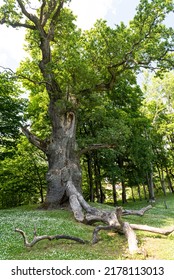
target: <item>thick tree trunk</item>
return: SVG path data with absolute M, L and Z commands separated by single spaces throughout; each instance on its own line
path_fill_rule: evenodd
M 81 192 L 81 172 L 78 157 L 75 150 L 76 145 L 75 138 L 76 122 L 75 115 L 72 111 L 59 117 L 59 123 L 56 123 L 54 127 L 58 127 L 53 131 L 53 135 L 47 149 L 48 164 L 49 166 L 48 170 L 47 177 L 48 188 L 46 198 L 44 205 L 45 208 L 57 208 L 61 206 L 65 202 L 68 200 L 67 192 L 67 186 L 68 182 L 72 182 L 76 188 L 78 192 Z

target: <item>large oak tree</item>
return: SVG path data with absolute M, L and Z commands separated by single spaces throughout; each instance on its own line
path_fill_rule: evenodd
M 27 28 L 28 46 L 32 60 L 32 69 L 28 68 L 28 71 L 20 72 L 20 76 L 34 84 L 35 88 L 47 93 L 48 99 L 48 114 L 51 130 L 45 139 L 40 137 L 23 125 L 22 129 L 30 142 L 46 154 L 48 161 L 47 183 L 48 187 L 44 208 L 55 208 L 68 201 L 78 221 L 87 221 L 91 223 L 97 220 L 101 220 L 109 224 L 109 227 L 125 232 L 128 237 L 132 236 L 132 228 L 126 223 L 121 223 L 119 219 L 120 215 L 120 209 L 114 213 L 104 213 L 90 206 L 84 199 L 81 193 L 81 173 L 79 161 L 80 154 L 89 150 L 112 146 L 108 143 L 93 144 L 79 152 L 76 142 L 77 108 L 85 98 L 90 98 L 91 93 L 98 93 L 98 99 L 104 93 L 111 91 L 116 85 L 120 77 L 131 71 L 138 73 L 142 67 L 161 71 L 173 68 L 174 33 L 172 29 L 165 26 L 163 22 L 167 15 L 174 10 L 173 0 L 141 0 L 134 18 L 127 27 L 123 24 L 117 25 L 112 30 L 104 21 L 98 21 L 93 29 L 86 33 L 82 33 L 74 27 L 74 17 L 68 8 L 69 0 L 43 0 L 37 1 L 38 9 L 32 9 L 32 1 L 26 0 L 4 0 L 0 10 L 0 23 L 17 28 Z M 136 247 L 136 239 L 130 246 Z

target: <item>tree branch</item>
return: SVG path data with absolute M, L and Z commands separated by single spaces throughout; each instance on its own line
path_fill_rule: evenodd
M 10 72 L 13 74 L 15 74 L 15 73 L 11 68 L 2 66 L 3 65 L 0 65 L 0 69 L 1 67 L 4 71 L 5 72 L 9 71 Z
M 29 13 L 26 9 L 22 1 L 21 0 L 17 0 L 18 3 L 20 7 L 23 14 L 36 25 L 37 25 L 38 21 L 38 18 L 34 15 Z
M 116 147 L 116 144 L 94 144 L 90 145 L 88 147 L 84 148 L 79 151 L 79 153 L 80 157 L 81 155 L 93 150 L 95 150 L 107 148 L 107 149 L 111 148 L 111 149 Z
M 56 25 L 56 21 L 57 21 L 60 15 L 61 10 L 63 7 L 65 1 L 63 0 L 61 0 L 56 9 L 57 2 L 55 0 L 54 2 L 52 6 L 53 7 L 50 7 L 51 12 L 53 12 L 55 10 L 54 14 L 53 14 L 51 22 L 50 21 L 48 36 L 49 40 L 53 40 L 54 36 L 54 30 Z
M 51 85 L 46 81 L 37 81 L 30 78 L 21 74 L 17 75 L 17 77 L 17 78 L 21 79 L 19 78 L 27 80 L 36 85 L 39 85 L 44 84 L 44 85 L 48 84 Z
M 61 10 L 63 7 L 65 1 L 63 0 L 61 0 L 58 6 L 57 5 L 57 9 L 56 9 L 54 14 L 52 18 L 51 25 L 54 24 L 55 20 L 57 20 L 57 19 L 60 15 Z
M 30 242 L 29 243 L 26 235 L 24 231 L 20 229 L 16 228 L 15 231 L 16 232 L 20 233 L 22 236 L 24 241 L 24 245 L 29 248 L 32 247 L 37 243 L 42 240 L 43 240 L 47 239 L 51 241 L 55 239 L 57 240 L 60 239 L 66 239 L 75 241 L 79 243 L 83 244 L 87 243 L 85 241 L 77 237 L 66 235 L 51 235 L 51 236 L 49 235 L 37 236 L 36 231 L 36 227 L 34 230 L 34 237 L 32 241 Z
M 46 5 L 46 0 L 43 0 L 42 2 L 40 14 L 40 21 L 42 26 L 44 27 L 47 21 L 47 17 L 45 15 L 44 9 Z
M 35 146 L 41 150 L 45 153 L 46 153 L 47 149 L 47 142 L 43 140 L 42 140 L 38 137 L 29 131 L 26 126 L 24 127 L 25 126 L 21 126 L 22 131 L 25 135 L 29 141 L 31 143 Z
M 40 85 L 44 84 L 45 85 L 47 84 L 52 85 L 50 84 L 46 81 L 37 81 L 30 78 L 22 74 L 16 74 L 11 68 L 5 67 L 4 67 L 0 65 L 0 69 L 1 68 L 5 71 L 3 72 L 7 71 L 6 72 L 8 71 L 12 73 L 12 78 L 17 79 L 24 79 L 31 82 L 32 83 L 36 85 Z
M 4 24 L 8 23 L 11 27 L 15 28 L 18 27 L 22 27 L 33 30 L 37 30 L 36 29 L 35 25 L 31 25 L 26 23 L 14 22 L 10 22 L 4 17 L 0 22 L 0 24 Z
M 86 217 L 87 219 L 87 214 L 89 217 L 90 218 L 85 220 L 87 220 L 88 224 L 92 224 L 94 222 L 98 222 L 100 221 L 107 224 L 106 226 L 99 225 L 95 227 L 94 231 L 93 232 L 93 244 L 98 242 L 98 234 L 100 230 L 114 230 L 115 232 L 122 233 L 126 236 L 128 243 L 129 251 L 131 254 L 138 253 L 140 252 L 136 235 L 134 231 L 134 229 L 136 230 L 140 230 L 159 234 L 166 235 L 166 236 L 174 232 L 174 226 L 171 227 L 166 229 L 159 228 L 147 226 L 148 225 L 134 224 L 128 224 L 130 223 L 122 221 L 122 216 L 124 215 L 124 211 L 125 211 L 130 214 L 142 215 L 148 210 L 152 208 L 150 205 L 146 207 L 145 207 L 138 211 L 128 210 L 124 210 L 120 207 L 116 207 L 115 214 L 115 216 L 113 211 L 112 213 L 101 211 L 95 215 L 88 215 L 87 213 Z
M 143 216 L 145 212 L 153 208 L 151 207 L 153 206 L 149 205 L 148 206 L 143 208 L 139 210 L 129 210 L 123 209 L 122 211 L 122 215 L 134 215 Z
M 116 228 L 113 226 L 109 226 L 111 225 L 106 226 L 98 225 L 100 226 L 96 226 L 93 232 L 93 236 L 92 243 L 93 244 L 97 243 L 99 240 L 98 235 L 99 231 L 104 230 L 113 230 Z
M 166 229 L 153 227 L 147 225 L 135 224 L 130 224 L 130 225 L 132 229 L 145 231 L 159 234 L 167 236 L 173 232 L 174 232 L 174 226 Z

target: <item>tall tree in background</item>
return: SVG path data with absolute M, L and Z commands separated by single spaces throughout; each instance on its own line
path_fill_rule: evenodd
M 153 162 L 154 170 L 158 175 L 159 180 L 164 196 L 166 193 L 166 185 L 168 185 L 169 192 L 173 192 L 172 180 L 173 178 L 173 161 L 174 157 L 173 152 L 173 137 L 174 127 L 173 123 L 174 117 L 173 106 L 174 96 L 173 92 L 174 82 L 174 75 L 172 70 L 170 73 L 165 73 L 162 79 L 150 75 L 150 80 L 148 74 L 144 88 L 145 98 L 143 103 L 142 110 L 149 120 L 151 124 L 151 128 L 149 131 L 149 136 L 151 139 L 151 143 L 153 151 Z
M 32 201 L 43 201 L 43 197 L 45 189 L 45 177 L 46 163 L 44 159 L 38 155 L 42 152 L 34 153 L 35 147 L 28 143 L 25 136 L 21 137 L 21 124 L 24 120 L 26 112 L 25 110 L 27 105 L 27 99 L 21 97 L 22 92 L 13 74 L 9 71 L 2 70 L 4 71 L 0 75 L 0 208 L 12 207 L 15 206 Z
M 23 127 L 23 131 L 31 143 L 41 150 L 46 154 L 49 166 L 47 176 L 48 189 L 44 207 L 49 208 L 59 207 L 62 203 L 68 200 L 77 220 L 84 221 L 83 209 L 88 213 L 95 213 L 95 210 L 88 205 L 81 194 L 81 172 L 79 162 L 79 156 L 83 151 L 106 147 L 110 143 L 100 143 L 101 145 L 90 144 L 81 151 L 77 150 L 76 140 L 77 109 L 82 100 L 90 98 L 91 93 L 98 93 L 98 98 L 115 87 L 120 77 L 130 71 L 137 72 L 143 67 L 160 70 L 169 69 L 173 66 L 173 57 L 171 53 L 174 48 L 173 38 L 174 34 L 172 29 L 168 29 L 162 24 L 167 14 L 174 9 L 173 1 L 156 0 L 152 1 L 141 0 L 134 18 L 128 28 L 122 24 L 112 29 L 104 22 L 98 21 L 93 29 L 82 35 L 73 23 L 75 19 L 67 5 L 70 1 L 66 0 L 44 0 L 36 2 L 39 6 L 36 10 L 31 8 L 32 4 L 27 0 L 4 0 L 0 10 L 0 23 L 16 28 L 23 27 L 28 30 L 28 50 L 30 49 L 31 60 L 28 59 L 28 69 L 24 66 L 23 71 L 19 72 L 29 83 L 33 82 L 33 94 L 41 91 L 48 96 L 48 112 L 47 116 L 51 129 L 45 139 L 41 138 L 26 127 Z
M 19 97 L 21 92 L 15 81 L 12 76 L 11 73 L 6 72 L 2 73 L 0 73 L 0 159 L 2 160 L 6 157 L 4 156 L 9 156 L 12 152 L 12 148 L 16 146 L 16 141 L 19 137 L 20 133 L 19 129 L 22 121 L 23 121 L 24 116 L 23 114 L 25 106 L 24 107 L 25 100 Z
M 25 204 L 33 203 L 44 202 L 45 191 L 46 189 L 45 173 L 47 169 L 47 165 L 46 161 L 43 157 L 43 154 L 37 149 L 29 143 L 25 136 L 22 135 L 16 142 L 15 148 L 10 149 L 11 153 L 9 157 L 9 148 L 6 149 L 6 158 L 0 161 L 0 208 L 5 208 L 14 207 Z

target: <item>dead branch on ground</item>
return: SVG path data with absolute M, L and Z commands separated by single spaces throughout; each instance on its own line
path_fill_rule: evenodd
M 98 224 L 95 228 L 93 232 L 93 244 L 97 243 L 99 240 L 98 235 L 99 231 L 104 230 L 112 230 L 115 232 L 117 232 L 125 235 L 128 242 L 129 252 L 132 254 L 136 253 L 140 253 L 140 251 L 138 247 L 138 242 L 135 231 L 133 230 L 141 230 L 163 235 L 168 235 L 174 232 L 174 226 L 169 228 L 164 229 L 160 228 L 152 227 L 146 225 L 134 224 L 128 224 L 130 223 L 122 221 L 122 216 L 126 214 L 127 215 L 138 215 L 142 216 L 145 212 L 152 208 L 151 206 L 146 206 L 148 207 L 145 207 L 140 210 L 124 210 L 120 207 L 116 207 L 115 213 L 113 212 L 105 214 L 100 212 L 100 215 L 88 215 L 88 220 L 90 225 L 91 224 L 100 221 L 108 225 L 104 226 Z
M 16 228 L 15 231 L 15 232 L 19 232 L 22 235 L 24 242 L 25 247 L 32 247 L 37 243 L 42 240 L 43 240 L 47 239 L 51 241 L 55 239 L 57 240 L 60 239 L 66 239 L 75 241 L 82 244 L 88 243 L 82 239 L 81 239 L 77 237 L 66 235 L 47 235 L 37 236 L 36 231 L 36 227 L 34 230 L 34 237 L 32 241 L 30 242 L 29 242 L 27 237 L 24 231 L 20 229 Z

